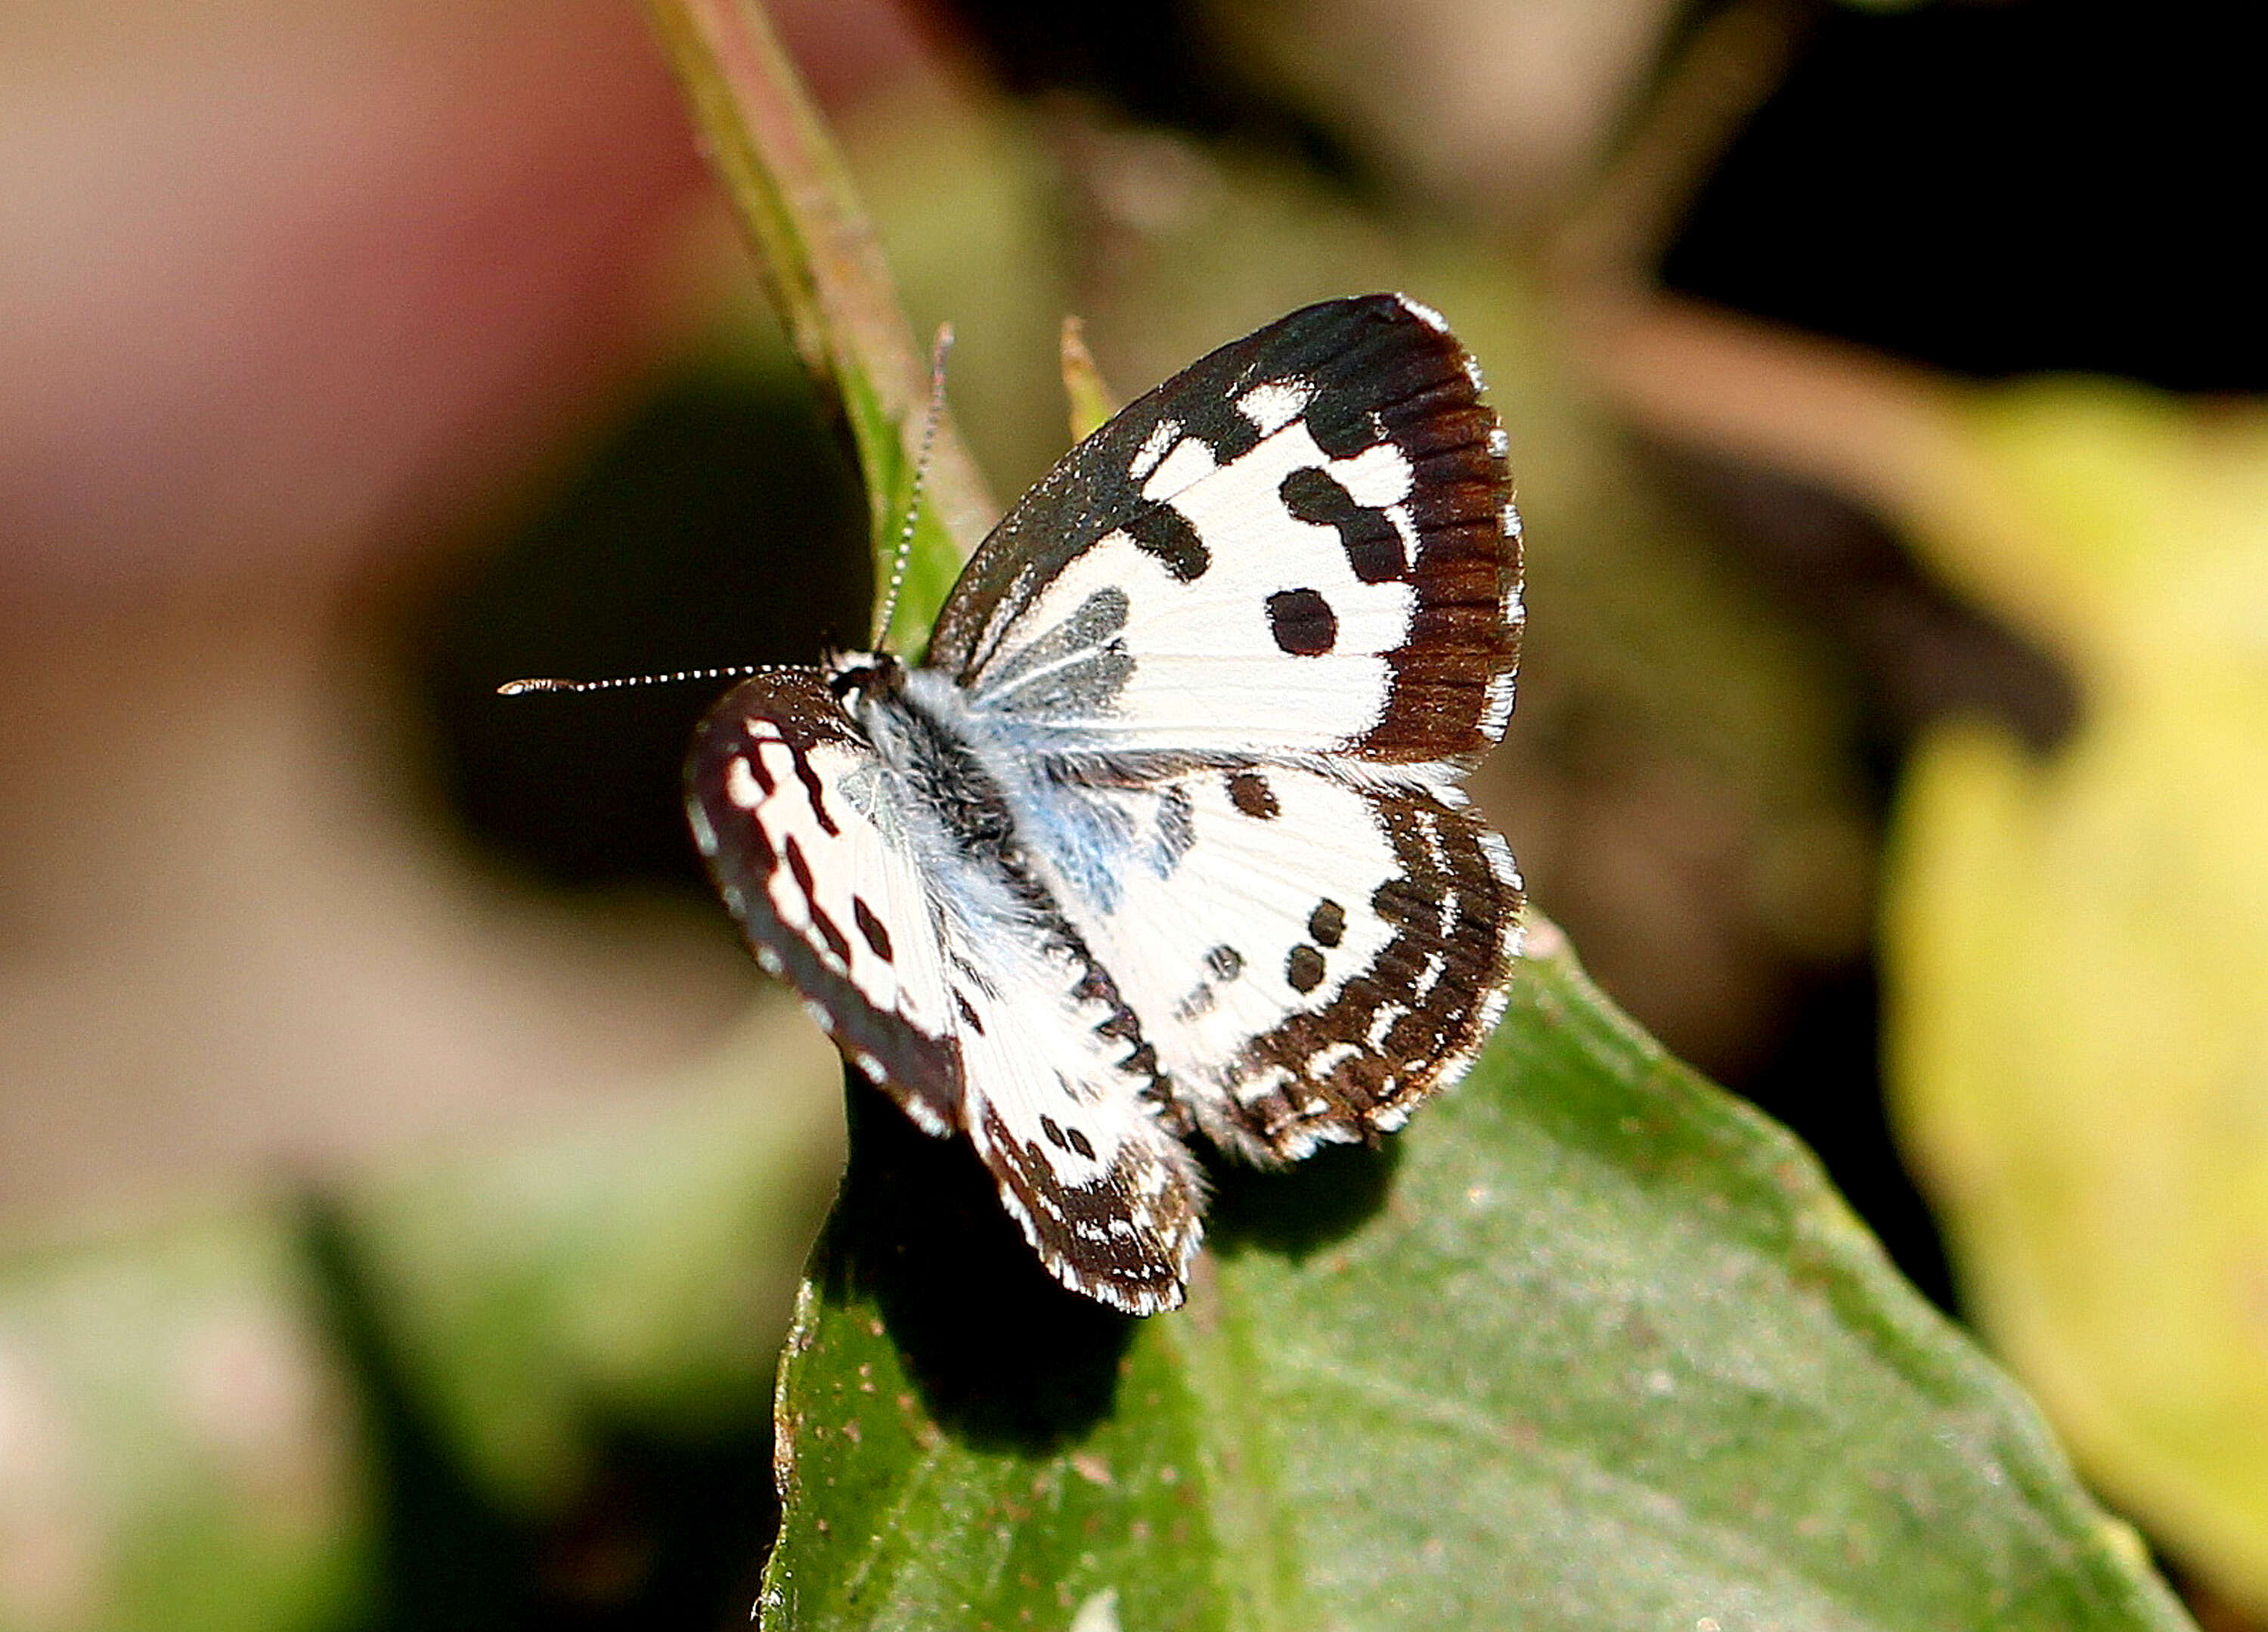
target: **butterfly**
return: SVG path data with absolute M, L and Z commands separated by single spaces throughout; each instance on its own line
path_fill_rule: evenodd
M 762 673 L 726 694 L 700 725 L 687 764 L 688 810 L 697 846 L 762 968 L 795 988 L 847 1059 L 929 1134 L 966 1136 L 1045 1268 L 1072 1290 L 1136 1315 L 1179 1305 L 1201 1237 L 1204 1186 L 1192 1137 L 1263 1166 L 1297 1161 L 1326 1143 L 1373 1139 L 1466 1070 L 1503 1010 L 1517 951 L 1522 886 L 1506 844 L 1472 812 L 1459 781 L 1508 723 L 1521 621 L 1520 534 L 1502 432 L 1472 360 L 1433 311 L 1399 295 L 1368 295 L 1309 305 L 1211 354 L 1116 414 L 1022 496 L 966 564 L 918 665 L 881 651 Z

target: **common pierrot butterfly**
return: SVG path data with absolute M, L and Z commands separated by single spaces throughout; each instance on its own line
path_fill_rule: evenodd
M 696 840 L 762 967 L 795 987 L 848 1060 L 932 1135 L 965 1134 L 1041 1261 L 1066 1286 L 1121 1310 L 1146 1314 L 1180 1304 L 1202 1230 L 1203 1186 L 1190 1137 L 1264 1165 L 1399 1127 L 1417 1103 L 1463 1073 L 1503 1008 L 1517 945 L 1521 885 L 1505 842 L 1470 811 L 1459 781 L 1507 724 L 1521 621 L 1520 538 L 1502 434 L 1472 361 L 1435 312 L 1405 298 L 1376 294 L 1310 305 L 1208 356 L 1127 408 L 1075 448 L 1014 506 L 965 567 L 919 665 L 876 651 L 759 673 L 726 695 L 699 727 L 687 775 Z

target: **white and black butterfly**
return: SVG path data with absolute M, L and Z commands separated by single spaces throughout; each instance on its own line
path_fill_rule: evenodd
M 1379 294 L 1310 305 L 1211 354 L 1116 415 L 1022 497 L 970 561 L 945 606 L 923 665 L 871 652 L 759 675 L 729 693 L 701 725 L 688 766 L 689 816 L 700 848 L 763 967 L 795 986 L 850 1061 L 932 1135 L 967 1134 L 1038 1256 L 1064 1285 L 1129 1312 L 1177 1305 L 1202 1232 L 1202 1184 L 1189 1136 L 1264 1165 L 1398 1127 L 1417 1103 L 1463 1072 L 1502 1010 L 1516 950 L 1521 886 L 1506 845 L 1470 812 L 1458 781 L 1507 724 L 1521 618 L 1519 531 L 1498 421 L 1481 400 L 1478 369 L 1432 311 Z

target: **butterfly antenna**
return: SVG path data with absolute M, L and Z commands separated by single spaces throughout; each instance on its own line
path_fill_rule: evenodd
M 941 324 L 933 341 L 931 389 L 907 509 L 896 545 L 889 582 L 876 624 L 877 648 L 887 639 L 907 570 L 919 511 L 922 489 L 944 401 L 946 361 L 954 340 L 951 324 Z
M 784 665 L 718 666 L 593 680 L 580 680 L 556 678 L 526 678 L 505 682 L 497 687 L 497 695 L 513 696 L 539 693 L 582 693 L 667 684 L 744 678 L 804 665 Z

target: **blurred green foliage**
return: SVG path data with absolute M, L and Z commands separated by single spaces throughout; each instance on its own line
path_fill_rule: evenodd
M 751 1544 L 770 1522 L 767 1422 L 771 1364 L 800 1258 L 830 1192 L 839 1152 L 838 1069 L 786 1003 L 764 1003 L 710 1062 L 644 1102 L 530 1141 L 502 1158 L 423 1164 L 300 1204 L 254 1204 L 209 1222 L 16 1256 L 0 1268 L 0 1628 L 282 1629 L 707 1621 L 748 1590 Z

